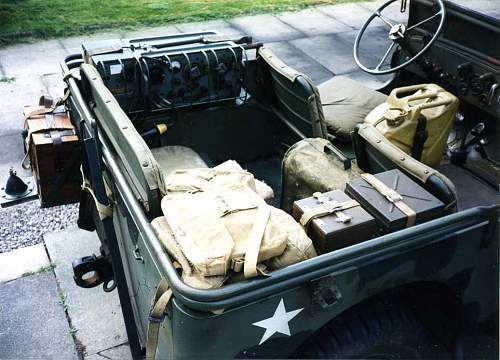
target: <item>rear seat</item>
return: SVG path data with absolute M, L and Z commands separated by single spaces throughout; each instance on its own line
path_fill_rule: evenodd
M 176 146 L 165 146 L 151 149 L 152 154 L 159 166 L 165 177 L 178 170 L 184 170 L 198 168 L 208 168 L 208 166 L 198 153 L 188 147 L 174 145 Z M 256 179 L 256 185 L 257 191 L 265 200 L 269 200 L 274 197 L 274 193 L 273 189 L 263 182 Z M 235 162 L 230 166 L 237 166 L 236 171 L 240 166 Z
M 204 160 L 200 156 L 200 155 L 190 148 L 183 146 L 165 146 L 151 149 L 152 154 L 166 177 L 174 171 L 196 168 L 206 168 L 208 167 Z

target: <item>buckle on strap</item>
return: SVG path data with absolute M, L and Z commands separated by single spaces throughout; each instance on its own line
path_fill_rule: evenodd
M 342 211 L 347 209 L 346 203 L 342 203 L 334 200 L 332 200 L 323 194 L 319 192 L 313 193 L 313 197 L 316 198 L 323 208 L 324 208 L 331 214 L 335 214 L 337 218 L 337 222 L 348 223 L 352 218 L 352 217 L 343 213 Z M 314 217 L 310 219 L 311 221 Z
M 398 201 L 402 201 L 403 199 L 401 195 L 399 193 L 392 189 L 387 189 L 389 190 L 383 191 L 380 193 L 385 197 L 392 203 L 394 203 Z
M 332 201 L 331 199 L 320 192 L 315 192 L 314 194 L 313 192 L 313 197 L 317 199 L 317 200 L 325 209 L 331 213 L 335 211 L 342 210 L 343 208 L 342 204 L 336 201 Z
M 156 323 L 161 323 L 164 321 L 167 314 L 167 312 L 165 311 L 160 315 L 155 315 L 153 309 L 153 307 L 150 311 L 149 316 L 148 318 L 149 322 Z

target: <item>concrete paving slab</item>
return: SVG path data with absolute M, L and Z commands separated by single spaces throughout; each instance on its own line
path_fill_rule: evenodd
M 331 78 L 334 74 L 322 65 L 294 46 L 285 41 L 281 42 L 268 43 L 264 45 L 269 48 L 285 63 L 289 66 L 307 75 L 317 84 L 325 81 Z
M 334 18 L 338 21 L 347 25 L 352 28 L 359 29 L 363 24 L 367 20 L 372 12 L 356 3 L 348 3 L 346 4 L 342 4 L 318 7 L 318 10 Z
M 59 71 L 59 62 L 65 57 L 66 52 L 58 40 L 50 40 L 32 44 L 25 44 L 6 47 L 0 51 L 0 62 L 7 77 L 32 77 L 33 74 L 38 75 L 49 74 L 54 73 Z
M 453 0 L 454 2 L 467 8 L 469 8 L 479 12 L 487 12 L 490 10 L 498 10 L 500 6 L 498 2 L 499 1 L 485 0 Z
M 0 253 L 0 283 L 10 281 L 29 273 L 34 273 L 41 270 L 45 270 L 50 264 L 45 248 L 43 244 L 39 244 L 4 253 Z
M 51 272 L 37 275 L 25 277 L 0 285 L 0 358 L 5 359 L 49 358 L 66 359 L 78 359 L 74 342 L 70 335 L 68 323 L 57 291 L 55 279 Z
M 20 164 L 24 156 L 21 133 L 20 130 L 10 130 L 5 132 L 0 135 L 0 152 L 0 185 L 3 187 L 9 175 L 9 170 L 11 166 L 17 171 L 17 175 L 21 177 L 26 177 L 31 175 L 30 171 L 22 169 Z
M 224 20 L 212 20 L 214 21 L 198 22 L 186 23 L 180 24 L 176 26 L 181 32 L 194 32 L 214 30 L 218 31 L 222 34 L 232 38 L 236 38 L 241 37 L 247 34 L 231 25 L 230 23 Z
M 408 24 L 408 16 L 409 12 L 407 6 L 407 10 L 403 13 L 400 12 L 400 8 L 401 6 L 400 2 L 396 1 L 388 6 L 382 10 L 381 14 L 388 19 L 391 20 L 393 24 L 399 23 Z M 383 2 L 376 1 L 372 2 L 367 2 L 359 3 L 359 5 L 371 11 L 372 12 L 378 8 Z
M 487 12 L 488 15 L 499 20 L 500 20 L 500 9 L 496 9 L 498 10 L 492 10 Z
M 229 20 L 229 23 L 236 28 L 253 37 L 255 41 L 268 42 L 291 40 L 307 36 L 304 33 L 291 27 L 276 17 L 271 15 L 260 15 L 256 16 L 239 17 Z
M 39 97 L 44 94 L 46 90 L 39 75 L 33 75 L 31 76 L 15 77 L 11 82 L 0 82 L 0 92 L 2 95 L 2 102 L 1 100 L 2 110 L 0 113 L 0 134 L 13 129 L 19 129 L 23 127 L 23 109 L 25 105 L 31 104 L 35 105 L 38 104 Z
M 393 78 L 393 74 L 385 75 L 381 75 L 377 76 L 369 74 L 359 69 L 355 71 L 344 75 L 361 83 L 365 86 L 369 88 L 377 90 L 383 86 L 385 82 L 389 81 Z
M 123 37 L 122 33 L 118 32 L 104 32 L 102 33 L 80 36 L 59 39 L 61 45 L 64 49 L 66 55 L 76 53 L 80 53 L 82 49 L 81 46 L 82 42 L 109 39 L 114 39 L 118 38 L 119 39 Z M 57 59 L 57 64 L 64 60 L 64 56 Z
M 161 36 L 166 35 L 177 34 L 181 31 L 175 26 L 159 26 L 161 27 L 156 27 L 139 29 L 134 31 L 128 31 L 122 34 L 123 39 L 129 39 L 147 37 Z
M 68 313 L 74 327 L 77 331 L 76 336 L 84 346 L 86 355 L 91 355 L 127 342 L 127 338 L 117 291 L 105 293 L 101 286 L 89 289 L 79 288 L 74 282 L 71 264 L 73 260 L 93 253 L 98 254 L 100 243 L 96 234 L 75 228 L 69 228 L 65 230 L 44 235 L 45 243 L 51 259 L 56 266 L 55 271 L 61 289 L 67 297 Z
M 62 73 L 61 72 L 54 74 L 42 75 L 41 80 L 45 89 L 46 94 L 48 94 L 54 99 L 63 97 L 64 93 L 65 84 L 62 78 Z
M 309 36 L 321 35 L 333 33 L 337 33 L 352 30 L 353 28 L 325 14 L 314 8 L 312 9 L 308 9 L 298 12 L 286 12 L 275 16 L 291 27 L 299 30 Z
M 294 40 L 290 42 L 292 45 L 301 50 L 310 57 L 314 59 L 335 74 L 342 74 L 351 72 L 357 69 L 353 56 L 353 45 L 340 37 L 339 34 L 331 34 L 333 35 L 318 36 Z
M 366 66 L 371 67 L 375 67 L 383 57 L 386 51 L 393 42 L 388 37 L 388 33 L 387 28 L 383 26 L 379 27 L 374 27 L 370 26 L 365 32 L 361 40 L 359 48 L 359 56 L 362 63 Z M 357 36 L 357 31 L 353 31 L 340 34 L 337 35 L 352 46 L 350 47 L 353 48 L 356 36 Z M 385 63 L 390 63 L 390 56 Z
M 122 345 L 105 350 L 98 353 L 100 356 L 108 359 L 117 360 L 132 360 L 132 357 L 128 343 Z

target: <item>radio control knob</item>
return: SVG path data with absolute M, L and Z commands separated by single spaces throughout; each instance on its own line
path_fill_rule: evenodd
M 457 73 L 459 80 L 463 81 L 468 79 L 471 75 L 473 72 L 471 63 L 467 63 L 469 62 L 465 63 L 464 63 L 457 66 Z
M 494 82 L 494 75 L 491 73 L 486 73 L 479 76 L 479 81 L 486 85 L 490 83 Z
M 423 66 L 425 70 L 432 70 L 434 68 L 434 64 L 432 60 L 429 58 L 425 58 L 423 62 Z
M 461 82 L 458 87 L 459 94 L 463 96 L 467 94 L 469 89 L 469 85 L 465 82 Z
M 479 95 L 479 103 L 483 106 L 487 105 L 488 103 L 488 98 L 487 94 L 483 93 Z
M 470 86 L 472 94 L 477 95 L 478 95 L 482 92 L 483 88 L 483 84 L 482 83 L 477 75 L 476 75 L 472 77 L 470 81 Z

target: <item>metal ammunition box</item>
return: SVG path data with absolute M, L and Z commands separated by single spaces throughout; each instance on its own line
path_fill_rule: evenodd
M 375 177 L 399 194 L 403 202 L 416 213 L 416 224 L 431 220 L 438 217 L 442 216 L 444 212 L 444 204 L 439 200 L 399 170 L 396 169 L 376 174 Z M 384 195 L 379 192 L 375 188 L 361 177 L 346 184 L 346 193 L 350 196 L 355 199 L 368 211 L 375 217 L 379 225 L 386 231 L 393 231 L 405 228 L 407 223 L 407 216 Z

